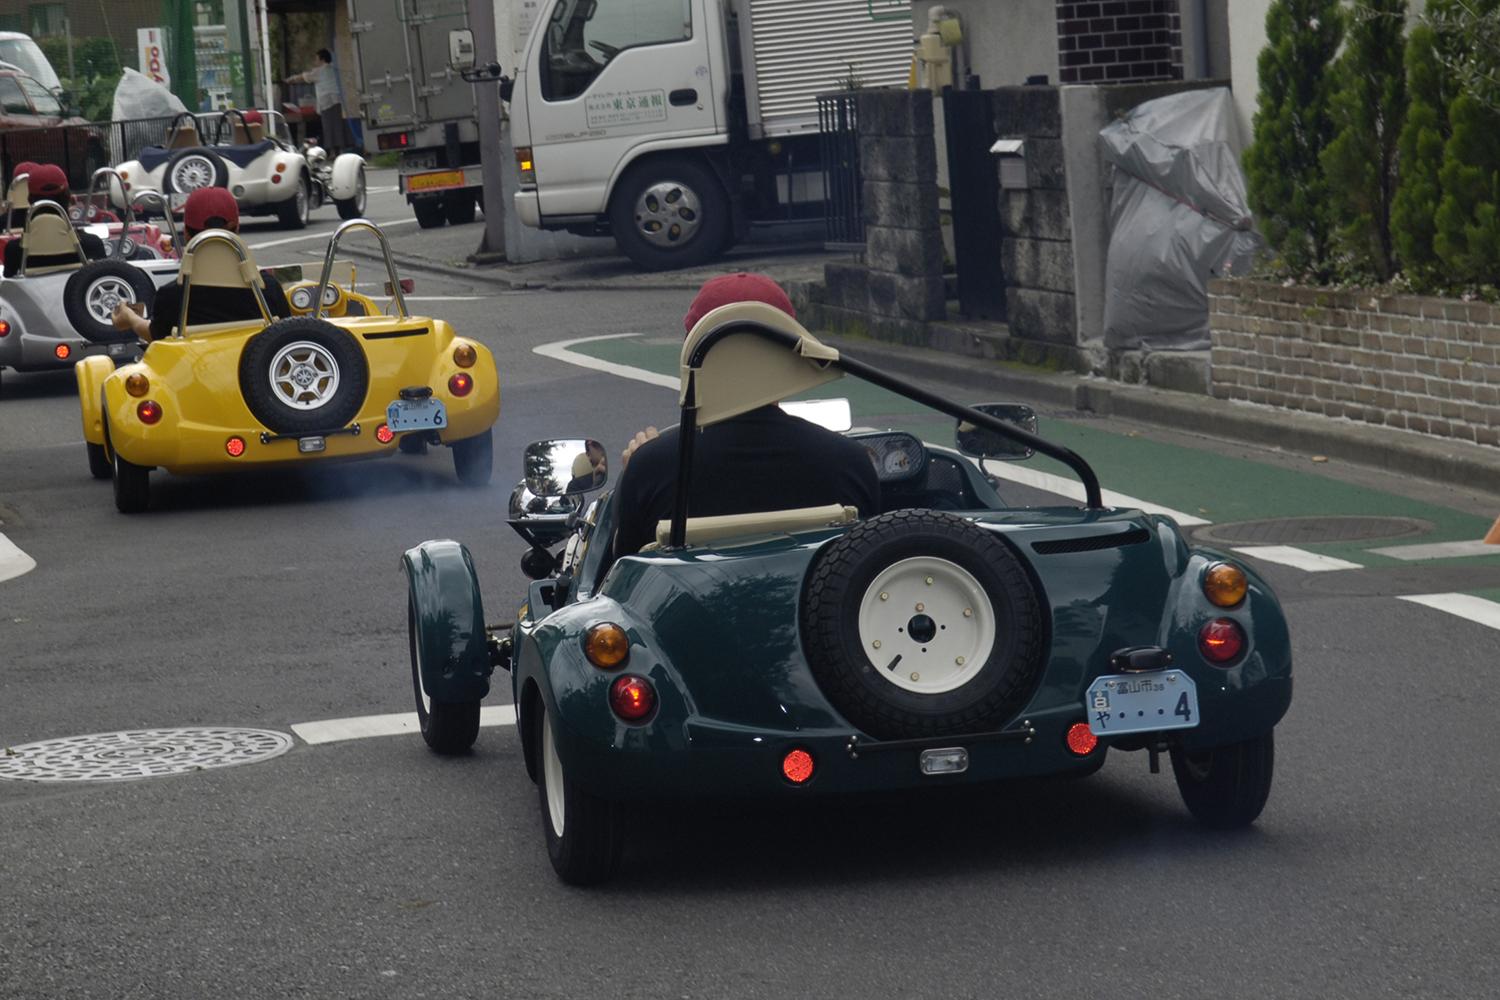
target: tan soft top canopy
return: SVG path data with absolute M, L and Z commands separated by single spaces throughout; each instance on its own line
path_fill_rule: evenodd
M 681 380 L 680 405 L 687 405 L 691 398 L 697 405 L 696 424 L 701 428 L 807 391 L 841 377 L 842 371 L 829 363 L 838 360 L 838 351 L 819 342 L 794 319 L 773 306 L 758 302 L 730 304 L 708 313 L 687 336 L 681 354 Z M 691 357 L 708 333 L 724 326 L 741 324 L 765 327 L 797 337 L 796 346 L 783 345 L 745 330 L 731 333 L 711 346 L 698 369 L 691 368 Z

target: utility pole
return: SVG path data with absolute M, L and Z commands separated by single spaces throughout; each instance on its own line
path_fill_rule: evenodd
M 475 50 L 475 69 L 472 75 L 475 79 L 478 126 L 483 185 L 484 236 L 477 253 L 492 257 L 505 254 L 505 194 L 502 180 L 498 48 L 493 0 L 468 0 L 469 27 L 473 35 Z

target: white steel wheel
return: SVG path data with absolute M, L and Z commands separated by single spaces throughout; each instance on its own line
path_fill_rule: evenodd
M 293 409 L 306 411 L 320 409 L 333 398 L 339 388 L 340 378 L 338 365 L 331 352 L 322 345 L 308 341 L 296 341 L 284 347 L 274 355 L 269 367 L 270 382 L 273 392 L 279 401 Z
M 86 288 L 84 299 L 85 307 L 93 318 L 103 324 L 111 324 L 113 309 L 120 303 L 133 303 L 137 301 L 135 292 L 130 283 L 115 275 L 105 275 L 97 279 Z
M 948 560 L 927 555 L 899 560 L 876 575 L 860 600 L 857 629 L 861 645 L 880 677 L 902 690 L 921 695 L 938 695 L 959 689 L 976 677 L 990 657 L 996 641 L 996 616 L 990 600 L 979 581 L 964 568 Z
M 213 186 L 216 174 L 215 164 L 207 157 L 199 154 L 184 156 L 172 168 L 170 178 L 171 187 L 176 193 L 185 194 L 198 189 Z
M 550 714 L 542 709 L 542 725 L 543 767 L 546 796 L 547 818 L 555 837 L 564 837 L 566 818 L 565 793 L 565 782 L 562 765 L 558 755 L 550 720 Z
M 635 212 L 636 225 L 645 241 L 660 248 L 669 249 L 691 242 L 702 225 L 703 209 L 700 197 L 691 187 L 674 180 L 666 180 L 651 185 L 643 191 L 637 201 Z

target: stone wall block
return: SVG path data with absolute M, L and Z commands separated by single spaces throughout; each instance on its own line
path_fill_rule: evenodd
M 1008 323 L 1013 335 L 1024 338 L 1055 343 L 1070 344 L 1076 342 L 1077 330 L 1076 307 L 1073 295 L 1047 291 L 1011 287 L 1007 289 Z
M 869 300 L 868 278 L 870 273 L 867 267 L 856 263 L 830 262 L 824 268 L 825 299 L 829 305 L 848 310 L 862 310 L 867 307 Z
M 859 91 L 856 96 L 858 130 L 861 136 L 934 136 L 934 114 L 933 93 L 928 90 L 869 89 Z
M 1071 243 L 1051 240 L 1008 238 L 1001 242 L 1002 269 L 1007 282 L 1014 286 L 1070 293 L 1074 293 L 1074 257 Z M 1242 317 L 1225 317 L 1226 329 L 1233 330 L 1242 321 Z
M 1006 236 L 1063 241 L 1072 241 L 1071 221 L 1066 192 L 1042 189 L 1035 190 L 1002 192 L 1001 207 L 1002 234 Z
M 1028 187 L 1034 189 L 1066 190 L 1063 142 L 1059 139 L 1027 137 L 1024 148 Z
M 871 270 L 914 276 L 941 275 L 943 267 L 944 249 L 941 230 L 936 228 L 912 229 L 877 226 L 867 226 L 865 260 Z
M 996 134 L 1003 138 L 1024 138 L 1037 137 L 1060 138 L 1062 131 L 1060 91 L 1055 87 L 1018 87 L 1001 87 L 994 92 L 994 101 Z
M 874 316 L 908 320 L 940 320 L 946 317 L 946 289 L 942 276 L 916 277 L 873 271 L 869 274 L 869 310 Z
M 937 165 L 936 148 L 933 140 L 928 137 L 902 136 L 866 136 L 860 138 L 860 171 L 866 181 L 891 181 L 905 183 L 935 183 Z
M 865 223 L 869 226 L 914 229 L 940 229 L 937 188 L 935 184 L 912 184 L 866 180 L 863 186 Z

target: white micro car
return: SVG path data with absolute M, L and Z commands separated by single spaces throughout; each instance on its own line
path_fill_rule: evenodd
M 166 196 L 174 211 L 179 211 L 191 191 L 205 187 L 225 187 L 236 197 L 242 216 L 275 214 L 285 228 L 303 228 L 313 209 L 331 199 L 344 219 L 360 217 L 365 210 L 366 186 L 363 157 L 355 153 L 343 153 L 330 163 L 320 147 L 296 148 L 285 120 L 279 112 L 261 111 L 249 117 L 236 109 L 199 116 L 184 111 L 168 125 L 162 145 L 143 148 L 136 159 L 117 165 L 128 191 L 155 190 Z

